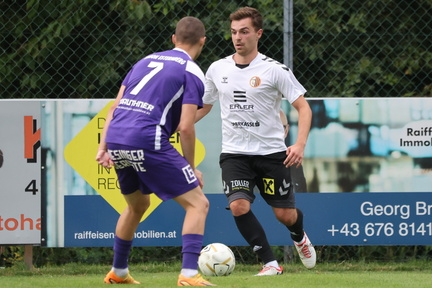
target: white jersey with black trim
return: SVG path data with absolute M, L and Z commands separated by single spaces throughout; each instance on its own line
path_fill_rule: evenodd
M 279 113 L 283 96 L 291 103 L 306 92 L 305 88 L 298 82 L 291 70 L 284 65 L 258 52 L 257 56 L 247 67 L 242 69 L 236 66 L 232 55 L 214 62 L 210 66 L 206 74 L 205 93 L 203 99 L 204 104 L 214 104 L 218 99 L 220 103 L 222 124 L 222 153 L 230 153 L 250 155 L 266 155 L 287 150 L 284 140 L 284 130 Z

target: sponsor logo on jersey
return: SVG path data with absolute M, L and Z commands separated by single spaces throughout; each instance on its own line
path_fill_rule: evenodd
M 233 95 L 235 103 L 236 102 L 247 102 L 246 95 L 246 91 L 233 91 Z
M 274 185 L 275 183 L 274 179 L 268 178 L 263 178 L 264 189 L 264 193 L 271 195 L 275 195 L 275 189 Z
M 189 185 L 190 184 L 194 182 L 198 180 L 197 179 L 195 172 L 194 174 L 194 171 L 190 165 L 188 165 L 184 167 L 183 166 L 182 170 L 186 179 Z
M 139 112 L 150 115 L 150 112 L 154 109 L 154 105 L 151 104 L 146 102 L 130 99 L 126 99 L 124 98 L 120 100 L 118 108 L 121 109 L 134 111 Z
M 222 77 L 222 79 L 221 83 L 226 84 L 228 84 L 228 77 L 224 76 L 226 77 Z
M 247 100 L 246 91 L 233 91 L 234 102 L 237 102 L 234 104 L 230 104 L 230 110 L 233 111 L 249 111 L 254 110 L 254 105 L 248 104 L 244 104 L 244 105 L 236 103 L 239 102 L 247 102 Z
M 258 121 L 252 122 L 242 121 L 244 122 L 238 121 L 240 122 L 231 122 L 232 126 L 235 128 L 253 127 L 258 127 L 260 126 L 260 122 Z
M 231 183 L 231 187 L 232 191 L 239 190 L 245 190 L 250 191 L 250 185 L 249 181 L 245 180 L 232 180 Z
M 291 184 L 292 183 L 287 182 L 284 178 L 282 185 L 279 189 L 280 196 L 281 194 L 282 196 L 288 194 Z
M 224 180 L 223 183 L 223 189 L 225 194 L 229 194 L 230 190 L 229 192 L 229 184 L 228 186 Z
M 151 55 L 146 56 L 146 59 L 153 59 L 165 61 L 171 61 L 176 62 L 182 65 L 186 64 L 186 60 L 183 59 L 179 57 L 170 56 L 164 55 L 153 54 Z
M 114 163 L 116 169 L 123 169 L 132 166 L 136 171 L 141 172 L 146 172 L 146 169 L 144 167 L 144 162 L 143 162 L 145 159 L 143 150 L 108 150 L 110 157 Z
M 244 104 L 246 105 L 237 104 L 237 103 L 235 104 L 230 104 L 230 106 L 229 106 L 231 111 L 245 111 L 245 110 L 249 111 L 254 110 L 254 105 Z
M 255 88 L 259 87 L 261 83 L 261 79 L 257 76 L 253 76 L 250 80 L 249 83 L 251 87 Z

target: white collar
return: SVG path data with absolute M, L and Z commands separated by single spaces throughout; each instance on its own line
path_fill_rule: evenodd
M 186 54 L 186 56 L 187 54 L 190 59 L 192 59 L 192 57 L 184 50 L 180 48 L 177 47 L 172 50 L 175 50 L 180 51 Z

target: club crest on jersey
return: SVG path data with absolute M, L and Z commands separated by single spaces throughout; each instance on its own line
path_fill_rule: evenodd
M 250 80 L 249 83 L 251 87 L 255 88 L 259 87 L 261 83 L 261 79 L 257 76 L 253 76 Z

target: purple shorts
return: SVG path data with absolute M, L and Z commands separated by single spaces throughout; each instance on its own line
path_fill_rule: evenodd
M 197 187 L 199 183 L 194 172 L 184 157 L 171 145 L 167 145 L 159 150 L 145 150 L 140 148 L 110 143 L 107 143 L 109 154 L 114 163 L 122 195 L 123 194 L 129 194 L 139 190 L 144 194 L 149 194 L 154 193 L 161 199 L 165 201 L 174 198 L 187 192 Z

